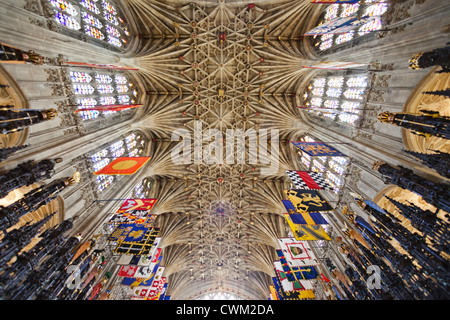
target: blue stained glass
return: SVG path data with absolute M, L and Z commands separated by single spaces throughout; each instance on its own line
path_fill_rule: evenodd
M 381 19 L 375 19 L 365 24 L 358 29 L 358 35 L 363 35 L 368 33 L 372 31 L 375 31 L 381 29 L 382 25 L 382 23 Z
M 117 12 L 114 6 L 110 3 L 108 1 L 102 0 L 102 6 L 105 11 L 111 14 L 116 15 L 117 15 Z
M 114 179 L 112 176 L 98 176 L 97 178 L 98 186 L 99 187 L 97 187 L 100 192 L 104 190 L 108 187 L 110 186 Z
M 143 187 L 142 180 L 134 189 L 134 196 L 137 198 L 141 196 L 142 194 L 143 196 L 144 190 L 144 185 Z
M 347 112 L 354 113 L 358 113 L 359 104 L 358 102 L 348 101 L 343 101 L 343 103 L 341 105 L 341 109 L 346 111 Z
M 327 171 L 326 175 L 328 179 L 334 183 L 334 184 L 338 186 L 342 185 L 342 180 L 339 178 L 334 174 L 329 171 Z
M 104 74 L 96 74 L 95 77 L 97 83 L 111 83 L 112 81 L 112 77 L 108 75 Z
M 352 15 L 357 12 L 359 8 L 359 4 L 355 3 L 357 4 L 344 4 L 343 3 L 341 12 L 340 17 L 348 17 Z
M 82 84 L 74 84 L 73 87 L 74 91 L 76 95 L 80 95 L 93 94 L 95 89 L 90 85 Z
M 328 163 L 328 166 L 335 172 L 339 174 L 343 174 L 344 172 L 344 168 L 339 164 L 332 160 L 331 159 Z
M 103 11 L 104 18 L 109 22 L 117 26 L 119 25 L 119 20 L 113 15 L 105 11 Z
M 136 138 L 136 134 L 135 133 L 133 133 L 129 135 L 125 138 L 126 143 L 127 142 L 129 142 Z
M 338 108 L 339 104 L 339 101 L 337 100 L 325 100 L 324 105 L 327 108 Z
M 128 104 L 130 101 L 130 97 L 127 95 L 119 95 L 121 96 L 117 96 L 117 98 L 119 102 L 119 104 Z
M 364 12 L 363 16 L 380 16 L 387 11 L 388 7 L 389 6 L 385 3 L 381 3 L 379 4 L 374 4 L 366 8 L 366 9 Z
M 101 94 L 109 94 L 114 92 L 114 87 L 112 85 L 102 84 L 97 86 L 97 91 Z
M 100 12 L 99 8 L 97 6 L 94 1 L 88 0 L 81 0 L 80 3 L 83 7 L 92 12 L 96 14 L 99 14 Z
M 74 6 L 66 1 L 64 0 L 50 0 L 50 4 L 54 7 L 57 8 L 63 12 L 68 14 L 71 16 L 76 16 L 78 13 Z
M 84 22 L 89 24 L 99 29 L 103 28 L 103 25 L 99 19 L 88 13 L 84 11 L 81 11 L 81 15 L 83 19 Z
M 106 96 L 104 97 L 100 97 L 99 100 L 100 104 L 103 105 L 111 105 L 115 104 L 116 100 L 113 96 Z
M 311 93 L 313 94 L 311 95 L 318 96 L 323 96 L 324 90 L 325 89 L 318 87 L 320 88 L 314 88 Z
M 326 83 L 326 78 L 318 78 L 313 81 L 313 86 L 316 87 L 324 87 Z
M 116 88 L 117 92 L 120 93 L 124 93 L 128 92 L 129 88 L 127 85 L 117 85 Z
M 138 155 L 141 151 L 142 150 L 134 149 L 128 153 L 130 154 L 129 155 L 130 157 L 134 157 Z
M 80 24 L 73 18 L 65 14 L 60 12 L 56 12 L 55 14 L 55 18 L 56 22 L 63 26 L 68 28 L 72 30 L 80 30 L 81 28 Z
M 325 50 L 329 48 L 333 45 L 333 39 L 329 39 L 325 41 L 320 43 L 319 49 L 323 51 L 324 50 Z
M 70 71 L 70 73 L 71 81 L 77 83 L 89 83 L 92 81 L 92 77 L 87 73 L 86 72 Z
M 326 91 L 326 95 L 329 97 L 336 97 L 336 98 L 340 96 L 341 94 L 341 89 L 339 88 L 330 88 Z
M 91 156 L 92 163 L 93 162 L 95 162 L 101 160 L 101 158 L 107 156 L 108 152 L 107 149 L 104 149 L 100 151 Z
M 125 148 L 122 147 L 111 153 L 111 155 L 115 158 L 117 158 L 121 156 L 125 153 Z
M 92 37 L 97 39 L 102 40 L 105 38 L 103 33 L 100 30 L 89 25 L 84 25 L 84 30 L 86 34 Z
M 335 162 L 339 163 L 341 165 L 346 165 L 348 162 L 348 158 L 346 157 L 331 157 L 331 159 Z
M 301 158 L 301 162 L 306 166 L 304 167 L 309 168 L 310 164 L 310 160 L 309 156 L 307 157 L 304 156 Z
M 359 76 L 357 77 L 350 77 L 346 82 L 347 86 L 350 87 L 366 87 L 367 85 L 367 78 L 364 76 Z
M 120 75 L 116 75 L 115 78 L 115 82 L 118 84 L 127 84 L 128 82 L 127 78 L 124 76 Z
M 335 42 L 336 44 L 340 44 L 346 42 L 350 40 L 354 37 L 354 31 L 351 31 L 346 33 L 340 34 L 340 35 L 336 37 Z
M 109 158 L 104 158 L 94 163 L 93 166 L 94 170 L 97 171 L 103 168 L 107 165 L 109 164 L 110 160 Z
M 121 41 L 117 38 L 110 35 L 107 35 L 108 43 L 117 47 L 121 47 L 122 45 Z
M 121 36 L 120 32 L 115 28 L 110 25 L 106 25 L 106 29 L 107 33 L 111 34 L 112 36 L 119 37 Z
M 96 99 L 92 98 L 85 98 L 81 99 L 77 99 L 77 104 L 83 107 L 86 107 L 93 106 L 97 105 L 97 103 Z
M 349 99 L 362 99 L 363 97 L 364 89 L 348 89 L 343 92 L 344 96 Z
M 128 150 L 130 150 L 136 146 L 137 145 L 137 141 L 136 140 L 132 140 L 132 141 L 127 142 L 127 146 Z
M 327 84 L 329 87 L 338 88 L 342 86 L 344 81 L 344 78 L 342 77 L 332 77 L 328 79 Z
M 94 110 L 90 110 L 88 111 L 83 111 L 78 113 L 82 118 L 84 120 L 88 120 L 97 118 L 99 115 L 100 114 L 99 111 Z
M 113 151 L 115 151 L 122 147 L 124 145 L 124 141 L 120 140 L 121 141 L 118 141 L 114 143 L 110 146 L 110 150 Z
M 326 13 L 324 19 L 325 20 L 327 21 L 335 18 L 338 16 L 339 6 L 339 4 L 332 4 L 326 9 Z

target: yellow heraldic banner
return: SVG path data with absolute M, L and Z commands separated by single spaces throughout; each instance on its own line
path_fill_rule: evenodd
M 107 165 L 103 168 L 93 173 L 96 175 L 129 175 L 133 174 L 143 166 L 151 157 L 119 157 L 114 160 Z
M 317 190 L 309 190 L 293 189 L 288 190 L 283 190 L 283 191 L 293 205 L 296 211 L 303 214 L 308 213 L 321 212 L 333 210 L 332 206 L 325 200 Z
M 291 229 L 296 240 L 312 241 L 319 240 L 331 240 L 331 239 L 322 226 L 318 225 L 298 224 L 294 223 L 291 218 L 289 214 L 285 213 L 284 216 L 288 223 Z

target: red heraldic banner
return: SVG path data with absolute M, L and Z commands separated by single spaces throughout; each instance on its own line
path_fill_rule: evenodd
M 157 200 L 158 199 L 128 199 L 123 202 L 123 203 L 120 208 L 115 212 L 118 213 L 124 213 L 130 211 L 141 210 L 150 211 L 153 207 Z
M 103 168 L 93 173 L 96 175 L 129 175 L 133 174 L 143 166 L 151 157 L 121 157 L 117 158 Z
M 163 288 L 166 281 L 166 279 L 165 277 L 161 277 L 160 281 L 156 280 L 154 281 L 148 292 L 148 296 L 147 294 L 146 300 L 157 300 Z

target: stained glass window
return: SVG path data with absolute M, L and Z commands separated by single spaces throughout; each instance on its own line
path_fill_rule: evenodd
M 326 91 L 326 95 L 329 97 L 339 97 L 341 94 L 342 90 L 339 88 L 330 88 Z
M 355 4 L 343 4 L 341 10 L 340 17 L 348 17 L 354 14 L 358 11 L 359 7 L 359 4 L 357 3 Z
M 74 91 L 76 95 L 85 95 L 94 93 L 95 89 L 91 85 L 81 84 L 74 84 L 73 87 Z
M 107 36 L 108 42 L 109 43 L 117 47 L 121 47 L 122 45 L 121 41 L 117 38 L 110 35 Z
M 77 104 L 79 109 L 91 108 L 97 106 L 106 106 L 119 104 L 122 105 L 127 105 L 132 104 L 136 101 L 127 94 L 131 87 L 133 87 L 133 83 L 123 74 L 116 74 L 109 72 L 98 73 L 74 70 L 70 70 L 69 74 L 73 89 L 74 94 L 77 98 Z M 114 113 L 117 111 L 109 111 L 87 110 L 78 113 L 82 118 L 84 120 L 94 119 L 100 116 L 106 116 Z M 133 90 L 134 97 L 137 97 L 137 91 Z
M 121 95 L 117 96 L 117 97 L 119 104 L 128 104 L 130 101 L 130 97 L 127 95 Z
M 115 82 L 118 84 L 127 84 L 128 82 L 127 78 L 121 75 L 116 75 L 115 78 Z
M 347 167 L 349 161 L 347 157 L 330 157 L 326 156 L 322 157 L 312 157 L 301 151 L 297 151 L 300 158 L 300 161 L 306 171 L 311 171 L 319 173 L 327 182 L 333 188 L 335 192 L 339 192 L 339 191 L 343 186 L 345 180 L 341 177 L 346 173 Z M 305 135 L 298 140 L 301 141 L 320 141 L 311 137 L 311 136 Z
M 81 14 L 82 17 L 84 22 L 89 24 L 99 29 L 103 28 L 103 25 L 99 19 L 88 13 L 84 11 L 82 11 Z
M 131 133 L 125 137 L 112 143 L 108 146 L 96 152 L 90 156 L 93 172 L 97 171 L 103 168 L 116 158 L 123 156 L 129 156 L 133 157 L 138 156 L 143 156 L 144 149 L 146 142 L 141 134 Z M 103 191 L 120 178 L 119 176 L 107 175 L 96 175 L 97 189 L 99 192 Z
M 51 0 L 49 1 L 52 6 L 60 10 L 62 11 L 60 12 L 66 13 L 71 16 L 75 16 L 79 13 L 78 12 L 72 4 L 66 1 L 62 0 Z
M 85 0 L 81 0 L 80 3 L 83 7 L 92 12 L 99 15 L 100 11 L 96 4 L 94 3 L 97 1 Z
M 110 75 L 104 74 L 96 74 L 95 77 L 97 83 L 111 83 L 112 81 L 112 77 Z
M 81 31 L 90 37 L 108 44 L 116 48 L 122 48 L 128 41 L 129 37 L 129 33 L 125 22 L 115 5 L 112 1 L 96 0 L 47 0 L 55 13 L 54 18 L 57 23 L 71 30 Z
M 360 115 L 360 109 L 366 95 L 368 83 L 366 75 L 350 75 L 343 76 L 332 76 L 315 78 L 307 88 L 303 96 L 305 105 L 312 107 L 308 111 L 318 115 L 326 117 L 336 121 L 354 125 L 357 123 Z M 321 108 L 316 110 L 313 108 Z
M 112 96 L 103 96 L 99 98 L 99 101 L 100 105 L 111 105 L 115 103 L 116 101 L 116 99 Z
M 116 37 L 120 37 L 120 33 L 119 30 L 114 27 L 110 25 L 107 25 L 106 28 L 107 33 L 108 33 Z
M 89 25 L 84 25 L 84 29 L 85 33 L 92 37 L 96 38 L 97 39 L 103 40 L 105 37 L 102 31 Z
M 55 15 L 55 20 L 60 24 L 72 30 L 80 30 L 81 28 L 80 24 L 77 21 L 77 20 L 72 17 L 60 12 L 56 12 Z
M 99 84 L 98 86 L 97 84 L 97 89 L 100 94 L 108 94 L 113 93 L 115 89 L 114 88 L 112 85 Z
M 335 4 L 329 5 L 325 10 L 324 18 L 317 24 L 320 25 L 323 23 L 339 17 L 345 17 L 356 16 L 360 18 L 368 16 L 377 17 L 377 18 L 367 23 L 352 31 L 341 34 L 326 34 L 313 37 L 313 44 L 321 51 L 327 50 L 335 45 L 345 43 L 355 38 L 381 29 L 382 27 L 382 15 L 388 10 L 388 3 L 375 3 L 380 1 L 368 0 L 362 0 L 358 3 L 354 4 Z
M 128 92 L 129 88 L 127 85 L 117 85 L 116 88 L 118 93 L 124 93 Z
M 343 77 L 332 77 L 328 79 L 327 84 L 330 87 L 342 87 L 342 86 L 344 79 Z
M 88 73 L 84 72 L 71 71 L 70 73 L 71 81 L 75 83 L 88 83 L 92 81 L 92 78 Z
M 141 198 L 143 197 L 145 192 L 144 190 L 144 186 L 143 181 L 140 181 L 136 186 L 133 191 L 133 197 L 136 198 Z

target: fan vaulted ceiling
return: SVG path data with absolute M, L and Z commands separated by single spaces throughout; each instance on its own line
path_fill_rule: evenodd
M 286 230 L 281 206 L 282 190 L 287 187 L 284 170 L 296 167 L 294 152 L 286 142 L 309 127 L 300 119 L 296 109 L 297 89 L 306 70 L 301 67 L 309 61 L 305 58 L 301 35 L 320 10 L 308 1 L 253 1 L 254 7 L 243 1 L 176 1 L 126 0 L 127 4 L 136 21 L 140 35 L 139 47 L 134 49 L 133 63 L 138 66 L 147 91 L 146 108 L 142 110 L 135 127 L 152 133 L 155 142 L 150 153 L 152 159 L 146 174 L 154 179 L 152 195 L 160 201 L 153 211 L 160 215 L 159 221 L 163 233 L 165 275 L 170 281 L 172 299 L 193 299 L 211 291 L 227 291 L 246 299 L 266 299 L 277 246 L 277 237 L 286 236 Z M 237 135 L 254 130 L 260 148 L 253 150 L 248 139 L 245 145 L 245 160 L 239 163 L 237 156 L 243 151 L 226 147 L 226 137 L 232 128 Z M 171 136 L 177 130 L 183 129 L 192 140 L 192 151 L 180 165 L 173 161 L 172 150 L 180 142 L 171 142 Z M 200 154 L 213 140 L 224 145 L 223 156 L 213 152 L 210 164 L 203 156 L 202 161 L 194 161 L 194 154 Z M 278 151 L 280 155 L 276 170 L 270 174 L 261 174 L 261 169 L 271 166 L 267 156 Z M 201 126 L 201 134 L 212 128 L 214 136 L 210 139 L 195 140 L 195 127 Z M 226 161 L 226 155 L 234 152 L 234 161 Z M 279 129 L 278 143 L 272 129 Z

